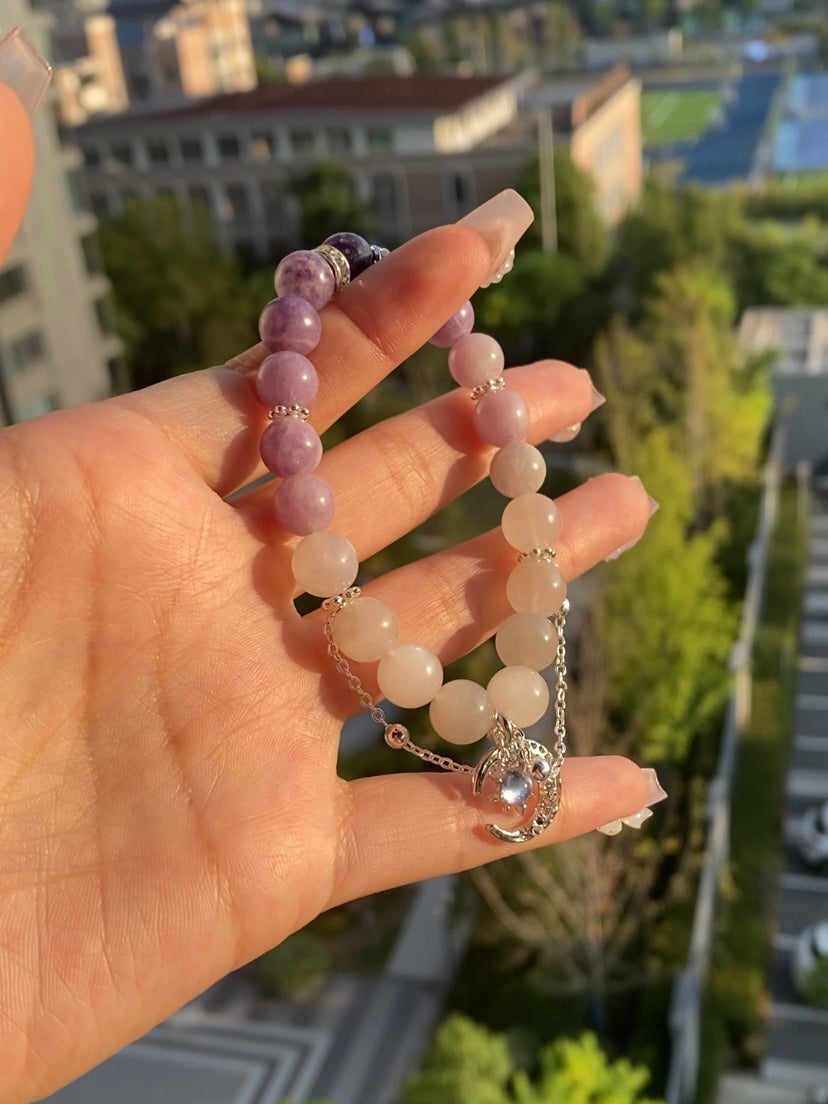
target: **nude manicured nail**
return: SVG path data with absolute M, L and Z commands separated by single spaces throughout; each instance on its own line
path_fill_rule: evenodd
M 579 422 L 565 428 L 565 429 L 554 435 L 549 439 L 554 443 L 567 443 L 573 440 L 579 434 L 581 427 L 581 423 Z
M 648 791 L 645 805 L 648 807 L 666 799 L 668 795 L 659 782 L 655 769 L 651 768 L 641 768 L 641 772 L 645 776 L 648 786 Z
M 590 412 L 593 412 L 606 402 L 606 397 L 597 390 L 593 383 L 592 390 L 593 397 Z
M 616 549 L 605 558 L 605 562 L 610 562 L 618 559 L 620 555 L 632 548 L 638 543 L 643 535 L 643 533 L 638 536 L 623 544 Z M 659 509 L 659 503 L 648 494 L 649 510 L 650 519 Z M 631 478 L 641 483 L 640 477 L 636 476 L 632 476 Z
M 607 823 L 597 828 L 596 830 L 608 836 L 613 836 L 619 834 L 622 829 L 622 821 L 619 819 Z
M 34 116 L 51 79 L 52 68 L 38 52 L 21 28 L 14 28 L 0 40 L 0 82 L 10 87 L 17 95 L 30 117 Z
M 476 231 L 487 241 L 492 257 L 491 275 L 495 275 L 507 259 L 510 252 L 531 224 L 534 217 L 532 209 L 515 190 L 505 190 L 460 219 L 458 224 L 468 227 Z

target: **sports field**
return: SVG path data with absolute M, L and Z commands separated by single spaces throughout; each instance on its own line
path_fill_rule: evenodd
M 721 102 L 721 91 L 708 89 L 688 89 L 684 90 L 645 91 L 642 96 L 642 120 L 645 144 L 655 144 L 679 142 L 695 138 L 705 131 Z

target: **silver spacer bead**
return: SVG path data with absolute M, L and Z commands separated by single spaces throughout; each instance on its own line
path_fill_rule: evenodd
M 409 733 L 407 729 L 404 725 L 397 723 L 386 724 L 384 735 L 385 740 L 388 745 L 396 750 L 404 748 L 409 740 Z
M 336 283 L 336 290 L 340 291 L 350 283 L 350 267 L 344 254 L 339 250 L 328 244 L 323 244 L 313 250 L 321 255 L 327 260 L 333 271 Z
M 391 250 L 379 245 L 373 244 L 371 247 L 373 263 L 377 263 L 388 256 Z
M 488 380 L 474 388 L 471 393 L 471 397 L 472 401 L 476 401 L 489 392 L 498 391 L 505 389 L 506 383 L 505 378 L 501 376 L 496 378 Z
M 360 586 L 354 586 L 337 595 L 326 598 L 322 603 L 322 608 L 326 610 L 340 609 L 347 605 L 362 594 Z
M 524 562 L 530 559 L 535 559 L 542 560 L 546 562 L 552 562 L 556 557 L 556 550 L 549 548 L 535 548 L 528 552 L 521 552 L 518 557 L 518 562 Z
M 309 419 L 310 413 L 309 409 L 295 404 L 290 406 L 279 405 L 269 410 L 268 415 L 269 419 L 274 420 L 278 418 L 292 418 L 305 421 Z

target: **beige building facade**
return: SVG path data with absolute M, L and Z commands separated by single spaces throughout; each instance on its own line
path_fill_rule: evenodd
M 75 144 L 66 144 L 65 133 L 58 125 L 55 101 L 47 97 L 34 121 L 37 169 L 27 214 L 7 261 L 0 269 L 0 418 L 3 424 L 21 421 L 57 408 L 106 397 L 121 372 L 121 346 L 112 329 L 109 301 L 109 284 L 102 271 L 95 236 L 97 221 L 85 205 L 81 178 L 82 158 Z M 44 18 L 34 16 L 22 0 L 3 0 L 12 25 L 23 25 L 44 55 L 48 56 L 48 26 Z
M 249 92 L 166 110 L 133 111 L 120 116 L 92 120 L 77 132 L 85 157 L 85 177 L 94 211 L 117 212 L 126 201 L 160 195 L 208 206 L 218 239 L 250 259 L 269 260 L 299 243 L 299 215 L 290 182 L 319 161 L 335 161 L 350 173 L 357 193 L 373 213 L 378 238 L 392 247 L 438 222 L 454 220 L 502 188 L 513 186 L 537 149 L 536 108 L 521 108 L 529 90 L 526 78 L 420 76 L 336 78 L 299 85 L 267 85 Z M 564 122 L 556 129 L 556 140 L 570 144 L 575 161 L 595 178 L 599 207 L 609 222 L 615 221 L 640 193 L 642 174 L 638 82 L 621 72 L 608 80 L 570 87 L 554 109 Z

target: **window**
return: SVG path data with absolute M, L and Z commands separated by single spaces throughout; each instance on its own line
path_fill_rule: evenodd
M 15 372 L 22 372 L 35 363 L 41 360 L 44 354 L 44 345 L 42 335 L 39 331 L 33 330 L 13 342 L 8 349 L 9 355 L 8 359 L 10 368 Z
M 59 408 L 59 401 L 57 395 L 53 393 L 35 396 L 30 399 L 14 403 L 14 417 L 18 423 L 50 412 Z
M 235 221 L 248 217 L 250 213 L 249 201 L 246 187 L 242 184 L 237 183 L 226 185 L 226 196 L 230 209 L 230 217 Z
M 326 133 L 329 152 L 336 155 L 341 155 L 350 153 L 352 148 L 352 141 L 351 132 L 345 128 L 337 127 L 329 127 Z
M 159 141 L 149 141 L 147 144 L 147 153 L 149 160 L 152 165 L 166 165 L 169 161 L 169 150 L 166 143 Z
M 397 194 L 397 182 L 391 174 L 384 173 L 375 175 L 371 180 L 371 197 L 372 207 L 377 216 L 385 220 L 396 220 L 398 203 Z
M 309 153 L 313 151 L 315 146 L 314 134 L 310 130 L 302 129 L 291 130 L 290 137 L 293 153 L 299 155 Z
M 388 128 L 372 127 L 367 130 L 366 134 L 368 149 L 373 152 L 386 152 L 392 150 L 394 145 L 393 136 L 393 132 Z
M 106 194 L 94 191 L 90 193 L 90 205 L 93 212 L 98 216 L 108 214 L 110 210 L 109 200 Z
M 83 148 L 83 155 L 84 165 L 87 167 L 98 167 L 101 163 L 101 159 L 99 151 L 97 149 L 90 147 Z
M 182 160 L 187 163 L 200 163 L 204 161 L 203 146 L 201 139 L 197 137 L 185 137 L 180 140 L 180 148 Z
M 463 211 L 471 207 L 472 203 L 472 192 L 471 183 L 467 175 L 456 173 L 451 176 L 450 195 L 457 211 Z
M 108 296 L 104 296 L 94 301 L 94 308 L 100 332 L 104 335 L 108 335 L 114 332 L 114 326 L 111 303 Z
M 0 304 L 13 298 L 25 291 L 27 287 L 27 283 L 23 266 L 19 264 L 0 271 Z
M 88 206 L 83 188 L 78 174 L 76 170 L 70 170 L 65 174 L 70 203 L 72 209 L 77 215 L 88 210 Z
M 190 203 L 196 205 L 201 205 L 207 208 L 210 206 L 210 196 L 207 187 L 200 185 L 193 185 L 188 188 L 188 198 Z
M 127 144 L 119 143 L 111 146 L 111 157 L 118 165 L 131 166 L 134 160 L 132 147 Z
M 91 275 L 95 275 L 103 271 L 103 263 L 98 240 L 96 234 L 92 233 L 84 236 L 81 240 L 81 244 L 83 252 L 86 270 Z
M 285 214 L 284 205 L 284 190 L 279 184 L 273 181 L 264 181 L 261 186 L 261 191 L 265 220 L 270 224 L 282 222 Z
M 233 135 L 223 135 L 218 137 L 217 145 L 220 159 L 232 161 L 239 160 L 241 151 L 239 138 Z
M 250 149 L 253 159 L 257 161 L 267 161 L 272 159 L 274 152 L 274 142 L 272 134 L 263 132 L 259 132 L 251 135 L 250 144 Z

